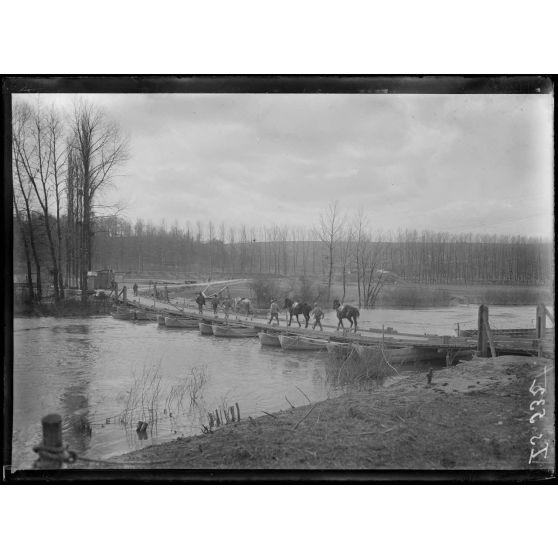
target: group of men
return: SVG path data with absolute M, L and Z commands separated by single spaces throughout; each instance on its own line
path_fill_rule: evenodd
M 225 314 L 227 320 L 233 308 L 233 304 L 231 298 L 227 297 L 221 302 L 221 298 L 218 296 L 213 296 L 211 299 L 211 303 L 214 315 L 214 316 L 218 316 L 218 308 L 220 304 L 222 304 Z M 324 313 L 319 305 L 315 303 L 310 315 L 314 317 L 314 323 L 311 329 L 314 329 L 318 326 L 322 332 L 323 330 L 321 322 L 324 315 Z M 270 318 L 267 324 L 271 324 L 275 319 L 279 326 L 279 319 L 280 307 L 276 299 L 272 299 L 270 309 Z M 195 300 L 198 307 L 199 314 L 203 314 L 203 308 L 206 302 L 206 297 L 203 292 L 200 291 Z
M 160 298 L 160 293 L 157 288 L 157 284 L 156 281 L 153 285 L 153 290 L 151 294 L 152 298 L 156 299 Z M 163 288 L 162 299 L 167 302 L 170 302 L 169 294 L 167 285 L 164 285 Z M 133 286 L 133 293 L 136 298 L 139 292 L 139 287 L 136 281 Z
M 214 316 L 218 316 L 218 308 L 220 304 L 222 305 L 225 313 L 225 318 L 228 319 L 230 313 L 231 313 L 233 306 L 232 300 L 228 296 L 222 300 L 218 295 L 211 297 L 207 297 L 211 299 L 211 303 L 214 315 Z M 199 313 L 203 315 L 203 308 L 206 302 L 206 298 L 203 292 L 199 292 L 198 296 L 196 297 L 195 301 L 198 306 Z

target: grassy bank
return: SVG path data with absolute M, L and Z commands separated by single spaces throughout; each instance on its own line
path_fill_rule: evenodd
M 541 385 L 544 366 L 554 365 L 550 360 L 505 356 L 494 359 L 477 359 L 437 371 L 430 386 L 423 374 L 411 374 L 394 378 L 381 387 L 357 391 L 318 403 L 257 418 L 243 417 L 241 421 L 220 428 L 212 433 L 145 448 L 117 458 L 128 468 L 220 469 L 504 469 L 554 468 L 554 400 L 553 371 L 547 375 L 546 414 L 544 420 L 530 423 L 534 413 L 528 406 L 541 395 L 532 393 L 535 378 Z M 535 442 L 551 441 L 547 456 L 538 463 L 529 464 L 533 437 L 540 435 Z

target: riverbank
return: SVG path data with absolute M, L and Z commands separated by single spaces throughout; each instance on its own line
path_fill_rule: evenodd
M 554 370 L 552 361 L 531 357 L 503 356 L 495 359 L 476 359 L 436 371 L 430 386 L 424 374 L 408 374 L 394 377 L 381 387 L 346 394 L 336 398 L 257 418 L 243 417 L 241 421 L 220 428 L 210 434 L 181 439 L 122 455 L 118 459 L 127 468 L 214 469 L 476 469 L 555 469 L 554 431 Z M 545 457 L 543 452 L 529 465 L 530 451 L 543 449 L 545 440 L 550 443 Z M 543 385 L 546 377 L 546 393 L 535 388 Z M 533 411 L 533 401 L 544 399 L 544 403 L 537 403 Z M 533 415 L 541 410 L 542 418 Z

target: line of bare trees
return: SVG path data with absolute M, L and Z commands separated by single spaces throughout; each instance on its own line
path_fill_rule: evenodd
M 372 306 L 384 284 L 390 281 L 435 284 L 511 283 L 526 285 L 543 285 L 553 278 L 553 255 L 550 243 L 522 237 L 454 234 L 407 230 L 388 233 L 373 232 L 370 224 L 362 213 L 345 218 L 339 217 L 338 208 L 330 207 L 323 214 L 323 224 L 333 217 L 332 209 L 337 213 L 332 230 L 331 223 L 322 230 L 321 221 L 314 230 L 273 226 L 259 228 L 242 226 L 226 228 L 224 224 L 205 223 L 158 225 L 140 220 L 133 224 L 119 217 L 97 218 L 95 225 L 96 249 L 92 259 L 93 269 L 111 268 L 116 270 L 137 272 L 164 271 L 188 274 L 199 277 L 210 277 L 259 275 L 320 277 L 327 285 L 330 297 L 333 282 L 341 283 L 345 295 L 348 284 L 356 284 L 361 307 Z
M 113 178 L 115 169 L 126 159 L 126 145 L 116 125 L 110 121 L 102 111 L 85 102 L 77 102 L 71 114 L 63 115 L 53 107 L 43 107 L 40 102 L 32 105 L 25 102 L 15 102 L 12 113 L 12 155 L 14 194 L 13 199 L 16 239 L 20 243 L 22 251 L 15 250 L 15 255 L 22 254 L 25 264 L 28 291 L 32 299 L 39 300 L 43 297 L 42 286 L 45 281 L 52 285 L 55 301 L 64 298 L 64 287 L 75 286 L 82 289 L 83 301 L 87 295 L 87 273 L 92 267 L 93 243 L 98 218 L 96 214 L 98 194 Z

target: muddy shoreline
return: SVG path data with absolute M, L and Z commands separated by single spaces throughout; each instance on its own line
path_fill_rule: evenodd
M 114 458 L 122 465 L 75 463 L 76 468 L 177 469 L 245 469 L 370 470 L 393 469 L 442 470 L 460 469 L 491 470 L 555 470 L 554 403 L 554 362 L 547 359 L 515 356 L 504 356 L 494 359 L 476 359 L 436 371 L 430 385 L 425 374 L 414 373 L 391 377 L 383 386 L 349 393 L 335 398 L 257 418 L 243 417 L 240 422 L 221 427 L 211 433 L 155 445 Z M 534 417 L 533 400 L 541 400 L 540 391 L 532 387 L 541 384 L 545 377 L 544 417 Z M 548 450 L 530 464 L 530 455 L 543 447 L 542 441 L 548 441 Z

